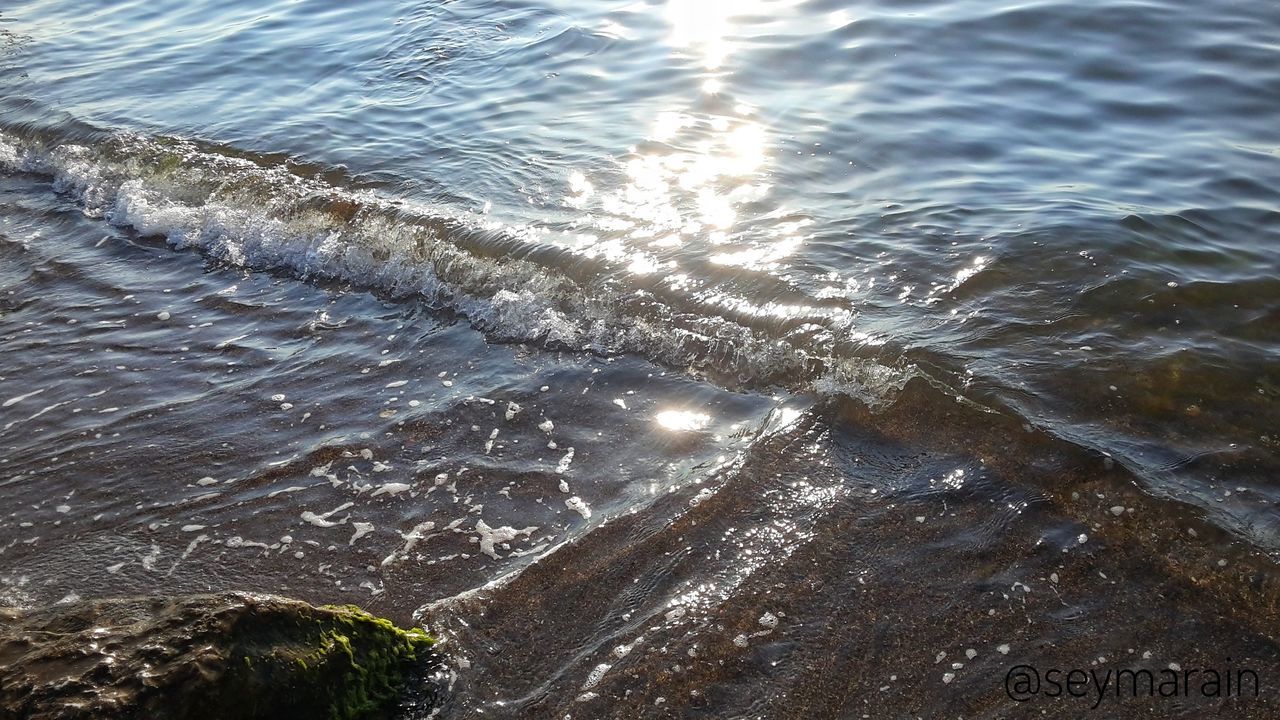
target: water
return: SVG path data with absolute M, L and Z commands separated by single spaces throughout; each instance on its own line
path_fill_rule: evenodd
M 1015 659 L 1072 667 L 1151 651 L 1154 665 L 1243 658 L 1276 669 L 1274 560 L 1280 550 L 1280 364 L 1280 13 L 1268 2 L 858 2 L 367 2 L 163 2 L 9 2 L 0 12 L 0 399 L 0 595 L 10 604 L 52 603 L 70 595 L 239 588 L 361 604 L 403 622 L 424 621 L 449 642 L 455 662 L 443 712 L 450 717 L 813 716 L 1011 712 L 1000 678 Z

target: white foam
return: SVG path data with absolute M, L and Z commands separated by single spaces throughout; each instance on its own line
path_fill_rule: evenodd
M 409 533 L 401 534 L 401 538 L 405 541 L 404 545 L 397 551 L 390 554 L 381 562 L 382 566 L 386 566 L 392 563 L 398 556 L 402 559 L 407 557 L 420 541 L 426 537 L 424 534 L 435 528 L 435 523 L 430 521 L 425 521 L 414 526 Z
M 155 571 L 155 564 L 161 555 L 161 550 L 158 545 L 152 544 L 149 553 L 145 556 L 141 558 L 141 563 L 144 569 L 148 571 Z
M 372 532 L 375 528 L 374 524 L 363 522 L 354 522 L 352 525 L 354 529 L 353 535 L 351 537 L 348 544 L 349 546 L 354 545 L 357 540 Z
M 229 538 L 225 541 L 225 545 L 230 548 L 253 547 L 264 549 L 270 549 L 270 546 L 265 543 L 246 540 L 240 536 L 234 536 Z
M 565 500 L 565 505 L 570 509 L 578 513 L 585 519 L 590 519 L 592 514 L 590 508 L 587 503 L 577 496 L 574 496 Z
M 345 517 L 342 521 L 334 522 L 329 520 L 330 516 L 354 506 L 354 502 L 347 502 L 328 512 L 321 515 L 318 515 L 310 511 L 305 511 L 300 514 L 301 519 L 317 527 L 324 528 L 331 528 L 346 522 Z
M 192 554 L 201 543 L 209 540 L 208 534 L 200 534 L 189 542 L 179 559 L 175 562 L 168 572 L 170 576 L 180 563 Z
M 303 486 L 293 486 L 282 489 L 273 491 L 268 494 L 268 498 L 273 498 L 283 494 L 292 493 L 306 490 L 307 488 Z
M 530 534 L 538 529 L 537 527 L 529 527 L 519 530 L 510 526 L 504 526 L 496 528 L 492 528 L 481 519 L 476 521 L 475 530 L 479 537 L 479 544 L 481 552 L 496 560 L 502 558 L 496 553 L 495 545 L 506 543 L 523 535 L 527 538 Z
M 381 495 L 386 494 L 394 496 L 410 490 L 412 486 L 406 483 L 387 483 L 378 487 L 371 495 L 375 497 Z
M 603 678 L 612 667 L 612 665 L 607 663 L 600 663 L 591 671 L 581 688 L 582 691 L 588 691 L 595 687 Z
M 573 459 L 575 452 L 574 448 L 570 447 L 558 463 L 555 472 L 558 474 L 564 474 L 568 469 Z

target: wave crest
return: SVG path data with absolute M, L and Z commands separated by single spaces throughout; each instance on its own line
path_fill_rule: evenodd
M 78 144 L 46 145 L 0 134 L 0 168 L 52 177 L 55 190 L 73 198 L 87 214 L 148 236 L 164 237 L 175 248 L 196 250 L 209 258 L 247 268 L 280 271 L 304 279 L 329 279 L 397 296 L 420 296 L 434 307 L 455 312 L 495 338 L 598 353 L 636 353 L 673 368 L 698 371 L 728 384 L 783 387 L 826 394 L 847 394 L 875 406 L 890 398 L 918 371 L 910 364 L 829 352 L 835 336 L 830 329 L 792 328 L 758 322 L 717 298 L 720 313 L 703 306 L 684 307 L 650 288 L 630 286 L 601 268 L 540 246 L 530 233 L 444 206 L 429 206 L 368 191 L 341 188 L 316 177 L 303 177 L 281 164 L 179 139 L 121 134 L 93 146 Z

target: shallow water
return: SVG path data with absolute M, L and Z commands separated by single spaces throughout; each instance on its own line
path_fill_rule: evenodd
M 858 716 L 876 707 L 891 714 L 997 716 L 1016 710 L 999 686 L 1014 658 L 1079 664 L 1149 651 L 1163 664 L 1233 655 L 1276 669 L 1274 559 L 1279 551 L 1280 143 L 1280 15 L 1269 2 L 912 2 L 501 2 L 8 3 L 0 13 L 0 498 L 0 600 L 29 606 L 79 596 L 237 588 L 362 604 L 400 621 L 421 620 L 447 639 L 455 662 L 444 691 L 446 716 Z

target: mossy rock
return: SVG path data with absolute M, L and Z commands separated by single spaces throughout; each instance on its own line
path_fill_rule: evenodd
M 279 597 L 239 593 L 85 601 L 39 610 L 0 610 L 0 717 L 36 720 L 72 719 L 221 720 L 361 720 L 384 717 L 396 707 L 410 677 L 426 672 L 436 660 L 430 637 L 418 630 L 402 630 L 355 607 L 315 606 Z

